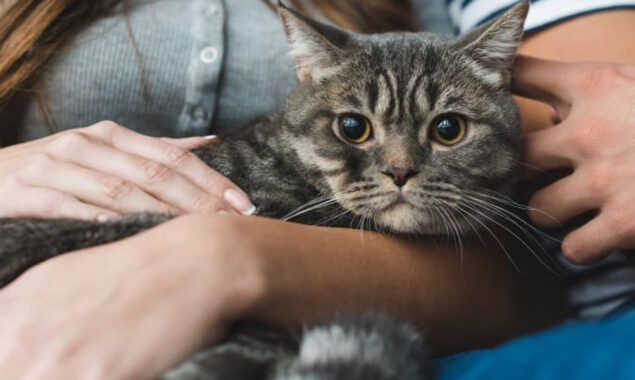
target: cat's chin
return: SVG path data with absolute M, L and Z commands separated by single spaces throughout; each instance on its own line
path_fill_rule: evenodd
M 464 220 L 458 215 L 446 214 L 445 218 L 452 218 L 452 225 L 442 224 L 439 223 L 446 223 L 444 220 L 427 213 L 423 212 L 407 202 L 402 201 L 393 204 L 381 210 L 374 215 L 374 220 L 379 224 L 383 225 L 394 233 L 409 234 L 442 235 L 447 235 L 451 229 L 453 233 L 461 235 L 467 234 L 470 228 L 469 222 Z
M 434 233 L 434 231 L 428 231 L 435 226 L 434 220 L 429 216 L 414 208 L 411 204 L 402 201 L 391 205 L 377 213 L 374 217 L 375 221 L 380 224 L 387 227 L 394 232 L 408 234 L 421 234 Z

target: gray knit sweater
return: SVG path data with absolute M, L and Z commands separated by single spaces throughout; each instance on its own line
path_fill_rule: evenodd
M 126 17 L 122 11 L 100 20 L 75 37 L 66 49 L 53 62 L 46 66 L 39 83 L 54 131 L 89 125 L 102 120 L 111 120 L 148 135 L 165 136 L 201 135 L 224 132 L 276 108 L 290 92 L 296 81 L 293 65 L 277 14 L 259 0 L 134 0 Z M 30 100 L 18 119 L 19 142 L 51 134 L 36 99 Z

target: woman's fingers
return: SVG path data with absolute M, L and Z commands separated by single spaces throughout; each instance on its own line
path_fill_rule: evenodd
M 119 214 L 107 209 L 83 202 L 67 194 L 44 187 L 26 187 L 21 189 L 21 196 L 14 201 L 7 205 L 7 209 L 3 214 L 9 217 L 38 217 L 80 219 L 102 221 L 106 221 L 119 217 Z
M 103 139 L 105 143 L 110 144 L 116 148 L 132 154 L 136 154 L 162 164 L 171 170 L 177 173 L 217 199 L 221 199 L 239 212 L 246 214 L 252 214 L 256 209 L 245 193 L 237 186 L 225 177 L 208 166 L 188 150 L 179 145 L 193 146 L 202 143 L 201 139 L 206 140 L 208 144 L 215 139 L 195 138 L 174 144 L 174 139 L 171 143 L 139 134 L 116 125 L 106 124 L 106 126 L 99 126 L 88 128 L 90 134 L 94 132 Z
M 589 211 L 596 209 L 602 204 L 604 194 L 598 192 L 590 191 L 591 187 L 587 182 L 589 177 L 576 171 L 572 174 L 561 179 L 534 194 L 530 201 L 529 205 L 531 209 L 529 213 L 531 219 L 537 224 L 543 227 L 550 228 L 556 228 L 560 227 L 577 216 Z
M 65 161 L 57 160 L 50 156 L 41 155 L 35 158 L 34 162 L 20 173 L 18 179 L 24 184 L 28 186 L 49 188 L 72 196 L 80 201 L 122 214 L 132 213 L 141 211 L 175 215 L 180 211 L 156 199 L 142 190 L 132 182 L 126 181 L 118 177 L 109 175 Z
M 0 206 L 0 216 L 24 215 L 50 218 L 59 215 L 50 194 L 64 195 L 64 204 L 72 204 L 64 210 L 83 210 L 76 213 L 63 213 L 69 217 L 94 219 L 97 212 L 112 215 L 145 211 L 176 214 L 181 212 L 224 211 L 251 214 L 256 210 L 245 193 L 229 180 L 209 167 L 190 151 L 221 140 L 214 136 L 177 139 L 148 137 L 128 130 L 111 122 L 102 122 L 89 127 L 67 131 L 34 141 L 0 149 L 0 199 L 15 199 L 16 203 L 3 202 Z M 24 188 L 38 187 L 49 190 L 47 201 L 37 203 L 39 210 L 35 209 L 34 203 L 24 199 Z M 86 205 L 91 205 L 92 209 L 86 211 Z M 16 211 L 20 202 L 25 203 Z
M 194 212 L 220 210 L 231 211 L 219 199 L 199 188 L 183 176 L 166 165 L 141 156 L 121 151 L 81 133 L 68 133 L 61 136 L 50 148 L 50 154 L 59 159 L 71 162 L 81 166 L 117 177 L 134 184 L 157 199 L 184 212 Z

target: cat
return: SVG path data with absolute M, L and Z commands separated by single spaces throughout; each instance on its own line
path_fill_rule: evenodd
M 312 224 L 368 227 L 397 234 L 441 236 L 449 225 L 461 235 L 486 224 L 494 214 L 471 200 L 482 194 L 511 194 L 520 153 L 520 116 L 509 89 L 513 64 L 530 1 L 524 1 L 464 37 L 450 38 L 424 32 L 358 35 L 310 19 L 282 5 L 278 7 L 300 82 L 281 109 L 255 122 L 215 146 L 198 149 L 193 153 L 244 189 L 257 207 L 257 215 Z M 338 317 L 308 328 L 300 338 L 262 326 L 240 324 L 223 344 L 205 350 L 163 376 L 164 380 L 217 379 L 428 379 L 423 338 L 414 327 L 383 314 L 368 312 Z M 167 215 L 139 214 L 104 223 L 75 220 L 0 218 L 0 287 L 8 283 L 31 266 L 58 254 L 122 239 L 171 219 Z

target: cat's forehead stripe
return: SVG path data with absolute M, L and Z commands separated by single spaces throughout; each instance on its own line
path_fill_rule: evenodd
M 410 93 L 408 97 L 409 108 L 409 112 L 411 116 L 414 123 L 419 124 L 418 118 L 417 101 L 417 92 L 422 83 L 423 78 L 423 74 L 418 74 L 415 78 L 414 82 L 411 88 Z
M 388 103 L 386 108 L 383 113 L 383 118 L 387 119 L 391 118 L 394 112 L 395 108 L 395 99 L 396 95 L 394 86 L 391 79 L 391 76 L 387 70 L 381 70 L 380 76 L 383 80 L 385 84 L 385 88 L 387 91 L 387 95 Z
M 378 99 L 378 88 L 376 80 L 372 80 L 368 82 L 367 89 L 367 96 L 368 104 L 370 109 L 373 114 L 377 111 L 376 110 Z

